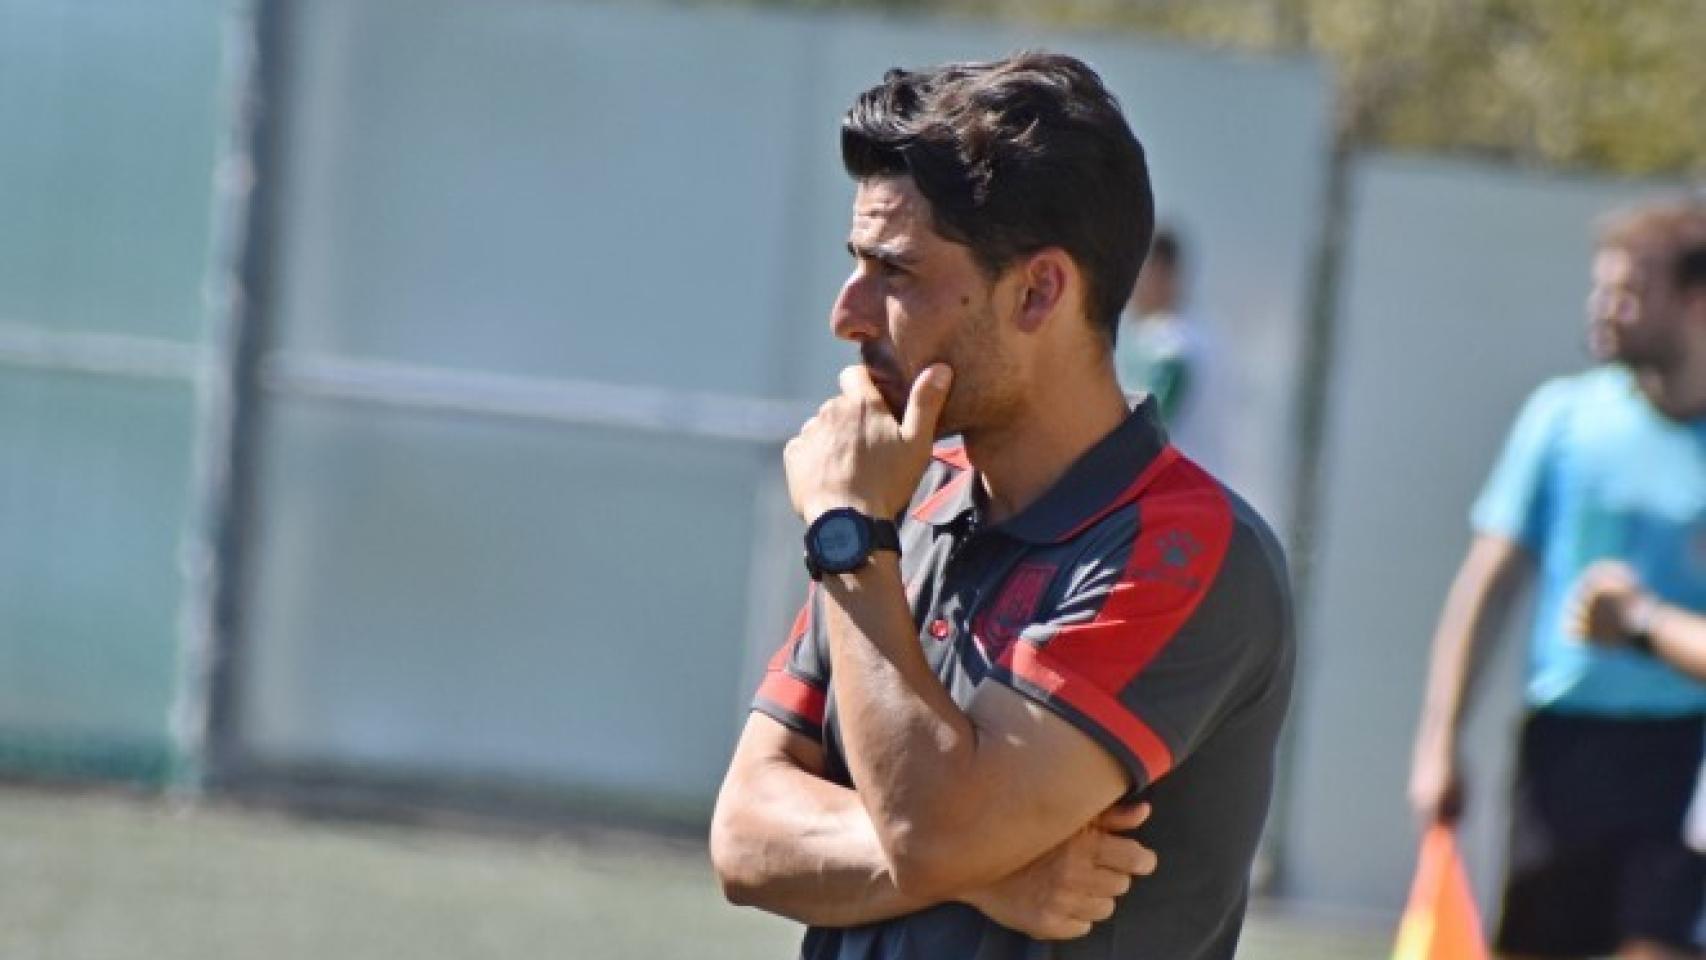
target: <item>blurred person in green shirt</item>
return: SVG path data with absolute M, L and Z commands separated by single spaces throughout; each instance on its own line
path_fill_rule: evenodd
M 1211 352 L 1204 324 L 1184 308 L 1187 265 L 1179 231 L 1170 225 L 1159 226 L 1120 324 L 1115 353 L 1116 370 L 1122 387 L 1129 395 L 1154 395 L 1171 440 L 1190 456 L 1213 472 L 1221 469 L 1215 426 L 1216 416 L 1211 409 Z

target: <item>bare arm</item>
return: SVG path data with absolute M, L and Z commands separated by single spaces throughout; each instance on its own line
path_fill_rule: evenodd
M 1010 873 L 1067 839 L 1117 800 L 1130 786 L 1126 773 L 1107 750 L 1065 720 L 1000 684 L 984 683 L 965 711 L 956 705 L 930 669 L 916 640 L 895 557 L 881 555 L 859 572 L 825 579 L 825 605 L 835 688 L 842 710 L 841 729 L 855 783 L 901 889 L 928 898 L 989 883 Z
M 711 856 L 726 896 L 734 903 L 753 906 L 812 925 L 849 926 L 891 918 L 931 906 L 931 901 L 901 895 L 894 884 L 869 819 L 855 792 L 821 778 L 823 751 L 819 744 L 785 728 L 770 717 L 757 713 L 750 715 L 717 801 L 711 832 Z
M 1103 746 L 1042 706 L 997 683 L 984 683 L 963 711 L 929 668 L 915 631 L 896 555 L 880 551 L 856 572 L 824 577 L 822 605 L 830 655 L 832 687 L 842 710 L 840 728 L 850 771 L 894 884 L 905 897 L 932 903 L 994 883 L 1038 859 L 1076 834 L 1123 795 L 1130 785 L 1124 769 Z M 873 517 L 895 516 L 908 502 L 929 459 L 934 425 L 952 383 L 951 371 L 937 363 L 915 379 L 903 418 L 898 423 L 866 371 L 856 366 L 842 371 L 842 395 L 830 399 L 783 450 L 791 500 L 808 522 L 832 507 L 851 506 Z
M 1706 680 L 1706 617 L 1663 602 L 1654 600 L 1646 625 L 1646 632 L 1655 654 L 1696 679 Z
M 1476 535 L 1453 582 L 1434 635 L 1426 695 L 1415 745 L 1410 786 L 1411 802 L 1418 816 L 1427 822 L 1453 822 L 1460 813 L 1461 802 L 1456 744 L 1461 718 L 1477 675 L 1495 638 L 1499 635 L 1507 616 L 1512 596 L 1532 565 L 1527 553 L 1516 541 L 1492 535 Z
M 856 793 L 822 779 L 823 748 L 759 713 L 750 717 L 718 799 L 711 832 L 711 860 L 730 901 L 753 906 L 812 925 L 847 926 L 879 921 L 919 910 L 940 902 L 902 894 L 893 882 L 882 847 Z M 1046 940 L 1080 936 L 1113 911 L 1113 900 L 1127 890 L 1133 877 L 1154 870 L 1155 856 L 1133 840 L 1117 835 L 1141 824 L 1148 810 L 1114 808 L 1030 864 L 997 882 L 953 897 L 972 905 L 1000 924 Z

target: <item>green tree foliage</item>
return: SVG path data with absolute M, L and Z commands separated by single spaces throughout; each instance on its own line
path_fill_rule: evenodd
M 1343 147 L 1377 146 L 1406 151 L 1474 153 L 1532 165 L 1605 170 L 1628 174 L 1706 174 L 1706 0 L 925 0 L 783 0 L 782 5 L 818 8 L 858 8 L 1025 21 L 1066 28 L 1131 30 L 1134 34 L 1265 54 L 1314 54 L 1332 65 L 1338 85 L 1339 127 Z

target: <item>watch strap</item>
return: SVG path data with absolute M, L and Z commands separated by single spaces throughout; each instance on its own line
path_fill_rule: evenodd
M 1660 605 L 1657 599 L 1649 595 L 1641 597 L 1631 613 L 1627 643 L 1633 649 L 1647 655 L 1652 656 L 1656 654 L 1652 637 L 1652 627 Z
M 901 543 L 897 524 L 892 520 L 885 518 L 867 518 L 870 520 L 872 541 L 871 551 L 885 550 L 900 554 L 901 550 Z

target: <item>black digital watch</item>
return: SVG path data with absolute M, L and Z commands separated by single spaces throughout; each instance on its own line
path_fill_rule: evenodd
M 871 517 L 849 506 L 826 511 L 812 522 L 804 537 L 804 562 L 809 575 L 815 580 L 821 580 L 824 575 L 851 572 L 865 566 L 875 549 L 900 553 L 900 541 L 897 526 L 892 520 Z

